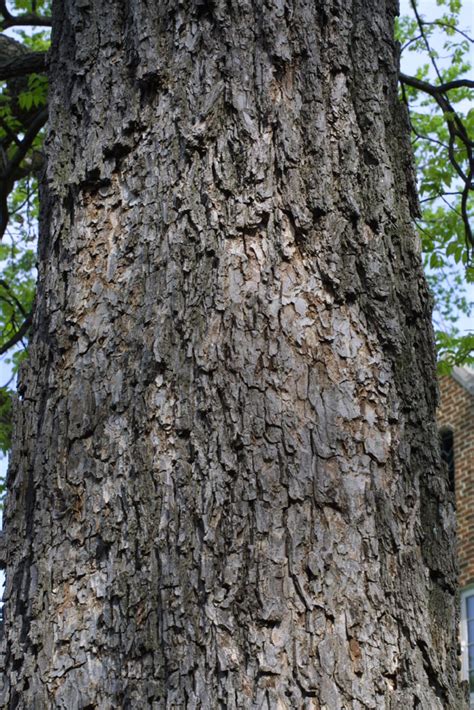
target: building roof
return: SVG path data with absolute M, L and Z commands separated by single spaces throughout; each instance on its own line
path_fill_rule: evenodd
M 470 394 L 474 395 L 474 369 L 470 367 L 464 366 L 463 367 L 455 366 L 452 371 L 452 375 L 453 379 L 466 389 Z

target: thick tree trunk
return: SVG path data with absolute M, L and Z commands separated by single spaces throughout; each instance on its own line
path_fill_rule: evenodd
M 44 197 L 38 301 L 29 361 L 22 373 L 6 509 L 7 571 L 3 709 L 262 708 L 461 710 L 465 705 L 458 685 L 452 502 L 437 450 L 434 417 L 436 393 L 429 303 L 409 213 L 415 201 L 406 121 L 397 101 L 396 49 L 392 40 L 395 0 L 159 1 L 57 0 L 55 14 L 47 186 Z

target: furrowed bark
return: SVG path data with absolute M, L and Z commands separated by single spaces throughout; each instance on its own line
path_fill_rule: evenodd
M 407 123 L 398 102 L 393 0 L 257 1 L 115 2 L 69 0 L 54 7 L 48 163 L 43 199 L 38 298 L 29 361 L 22 369 L 5 515 L 7 574 L 2 708 L 300 708 L 326 710 L 346 708 L 459 710 L 465 706 L 457 671 L 453 500 L 439 458 L 435 420 L 436 386 L 429 299 L 409 214 L 416 206 Z

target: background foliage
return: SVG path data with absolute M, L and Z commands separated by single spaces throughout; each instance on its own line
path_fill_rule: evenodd
M 470 79 L 473 41 L 460 21 L 462 6 L 460 0 L 437 0 L 438 12 L 434 15 L 424 15 L 424 0 L 410 0 L 406 5 L 409 12 L 401 16 L 397 24 L 397 38 L 401 45 L 401 66 L 415 66 L 412 76 L 416 81 L 410 83 L 401 75 L 400 93 L 409 110 L 417 169 L 421 213 L 416 223 L 423 249 L 425 271 L 435 298 L 434 322 L 439 356 L 439 370 L 445 374 L 454 364 L 474 364 L 474 331 L 460 332 L 457 325 L 460 315 L 471 316 L 473 307 L 469 294 L 473 293 L 474 273 L 472 262 L 473 245 L 471 224 L 474 204 L 473 177 L 474 119 L 474 83 Z M 442 92 L 435 89 L 452 84 L 452 88 Z M 427 84 L 434 92 L 415 88 Z
M 8 452 L 11 440 L 11 414 L 17 370 L 21 361 L 26 355 L 27 339 L 35 293 L 37 224 L 39 211 L 38 180 L 42 167 L 43 126 L 47 117 L 47 79 L 44 71 L 9 77 L 0 82 L 0 235 L 2 239 L 0 243 L 0 352 L 5 366 L 0 369 L 4 380 L 0 382 L 0 452 Z M 50 0 L 16 0 L 7 4 L 0 1 L 0 12 L 3 17 L 0 47 L 0 64 L 37 53 L 46 53 L 49 47 L 49 26 Z M 40 26 L 25 24 L 39 18 Z M 0 477 L 0 493 L 3 489 L 3 482 Z M 19 25 L 14 19 L 19 16 Z

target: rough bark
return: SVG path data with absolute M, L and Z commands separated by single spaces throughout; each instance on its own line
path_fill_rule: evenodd
M 22 371 L 5 515 L 7 551 L 4 708 L 204 708 L 455 710 L 465 707 L 457 672 L 453 503 L 437 449 L 434 416 L 436 393 L 430 307 L 409 212 L 416 208 L 406 120 L 397 100 L 397 63 L 393 35 L 394 0 L 247 0 L 117 1 L 67 0 L 55 4 L 50 128 L 39 267 L 39 289 L 29 361 Z

